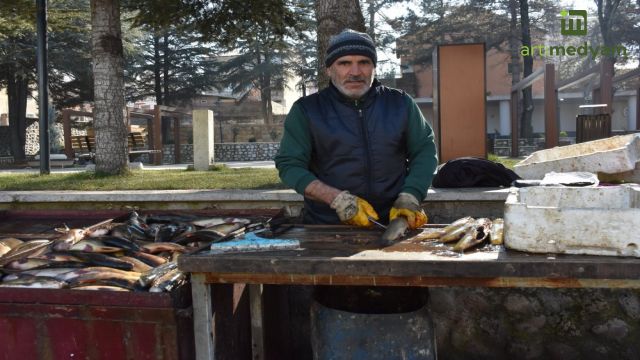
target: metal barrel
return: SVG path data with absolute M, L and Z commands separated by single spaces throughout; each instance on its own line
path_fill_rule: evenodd
M 426 305 L 415 311 L 399 313 L 382 313 L 372 314 L 351 312 L 329 308 L 314 300 L 311 306 L 311 338 L 313 354 L 313 358 L 317 360 L 332 359 L 369 360 L 382 359 L 386 360 L 399 359 L 436 359 L 436 349 L 435 332 L 429 311 Z

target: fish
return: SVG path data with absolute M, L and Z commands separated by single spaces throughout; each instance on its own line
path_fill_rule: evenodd
M 116 247 L 123 249 L 134 251 L 140 251 L 140 246 L 136 243 L 126 238 L 121 237 L 112 235 L 103 236 L 94 238 L 92 239 L 100 241 L 106 245 Z
M 163 264 L 168 260 L 162 257 L 147 253 L 141 251 L 137 252 L 133 252 L 127 251 L 126 255 L 137 259 L 152 267 L 156 267 Z
M 474 221 L 462 238 L 454 245 L 453 250 L 456 251 L 462 251 L 466 250 L 483 242 L 489 238 L 490 231 L 491 227 L 491 220 L 487 218 L 481 218 Z
M 443 243 L 455 242 L 460 240 L 466 233 L 472 225 L 474 220 L 471 220 L 465 224 L 458 227 L 448 232 L 439 239 Z
M 78 242 L 84 238 L 84 229 L 73 228 L 73 229 L 66 228 L 60 229 L 59 227 L 56 231 L 64 233 L 53 241 L 56 243 L 64 243 L 72 245 Z
M 190 221 L 193 225 L 206 228 L 211 227 L 222 224 L 229 223 L 240 223 L 246 225 L 252 222 L 248 219 L 236 218 L 227 218 L 215 217 L 217 218 L 198 219 L 200 220 Z
M 151 254 L 156 254 L 164 251 L 175 252 L 183 252 L 186 250 L 185 247 L 179 244 L 168 242 L 157 242 L 155 243 L 149 243 L 142 246 L 142 250 Z
M 111 229 L 110 235 L 131 240 L 146 240 L 147 236 L 144 230 L 139 227 L 127 224 L 121 224 Z
M 391 245 L 399 238 L 404 235 L 408 227 L 408 223 L 406 217 L 400 216 L 392 220 L 387 227 L 387 228 L 380 238 L 380 242 L 385 246 Z
M 116 257 L 110 256 L 101 253 L 93 252 L 75 251 L 69 252 L 82 261 L 88 265 L 86 266 L 102 266 L 117 269 L 128 271 L 133 269 L 133 264 L 122 260 Z
M 175 269 L 168 272 L 154 281 L 153 281 L 151 286 L 148 292 L 169 292 L 176 287 L 182 284 L 186 280 L 186 276 L 181 270 Z
M 61 274 L 55 277 L 56 279 L 64 281 L 69 281 L 78 277 L 89 277 L 93 275 L 100 277 L 110 276 L 109 275 L 131 279 L 138 280 L 142 274 L 138 272 L 130 271 L 126 271 L 107 267 L 97 266 L 95 267 L 88 267 L 79 269 Z
M 29 277 L 21 278 L 1 283 L 0 287 L 7 287 L 30 288 L 35 288 L 60 289 L 68 287 L 68 285 L 66 282 L 46 277 L 39 277 L 35 276 L 33 277 Z
M 195 242 L 205 242 L 207 243 L 216 242 L 220 240 L 226 236 L 226 234 L 222 232 L 212 229 L 202 229 L 191 233 L 182 234 L 173 240 L 174 243 L 181 244 L 185 244 Z
M 501 218 L 497 218 L 493 220 L 491 227 L 490 242 L 494 245 L 499 245 L 503 244 L 504 238 L 504 220 Z
M 19 278 L 23 276 L 42 277 L 46 277 L 55 278 L 69 272 L 77 270 L 77 268 L 46 268 L 44 269 L 37 269 L 27 270 L 6 275 L 2 280 L 5 281 L 13 280 Z
M 50 252 L 48 253 L 28 256 L 28 258 L 35 259 L 40 259 L 54 261 L 65 261 L 82 262 L 82 260 L 73 254 L 65 252 Z
M 10 251 L 0 258 L 0 267 L 12 261 L 26 257 L 32 255 L 37 255 L 47 251 L 49 246 L 52 242 L 50 240 L 42 239 L 36 239 L 34 240 L 26 241 L 14 248 Z
M 110 285 L 79 285 L 81 286 L 76 286 L 71 289 L 76 290 L 84 290 L 103 291 L 131 291 L 130 289 L 118 286 Z
M 68 283 L 68 287 L 72 289 L 77 287 L 81 287 L 89 285 L 100 286 L 114 286 L 123 288 L 131 290 L 137 290 L 138 288 L 136 281 L 128 278 L 110 274 L 91 274 L 89 275 L 82 276 L 71 279 L 66 283 Z
M 442 229 L 443 230 L 445 234 L 450 232 L 475 220 L 475 219 L 469 216 L 468 216 L 456 220 L 447 226 Z
M 153 269 L 151 266 L 143 262 L 138 259 L 128 256 L 121 256 L 117 259 L 130 263 L 132 266 L 132 271 L 143 273 Z
M 147 287 L 153 282 L 167 273 L 173 271 L 171 270 L 177 269 L 177 265 L 178 265 L 176 261 L 171 261 L 154 268 L 147 272 L 141 275 L 138 281 L 142 287 Z
M 10 270 L 26 270 L 46 268 L 61 267 L 82 267 L 87 266 L 81 262 L 73 261 L 57 261 L 45 259 L 27 258 L 23 258 L 16 260 L 12 261 L 3 266 L 4 268 Z
M 12 250 L 18 246 L 23 243 L 23 241 L 19 239 L 13 238 L 2 238 L 4 239 L 0 239 L 0 257 L 1 257 Z
M 111 229 L 104 227 L 89 231 L 85 231 L 85 236 L 88 237 L 94 238 L 108 235 L 110 233 Z
M 79 242 L 71 246 L 68 250 L 73 250 L 89 252 L 106 253 L 112 253 L 122 251 L 123 249 L 119 247 L 111 246 L 107 245 L 103 242 L 97 240 L 91 239 L 92 240 L 87 239 Z

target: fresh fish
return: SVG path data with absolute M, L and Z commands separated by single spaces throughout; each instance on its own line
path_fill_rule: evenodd
M 118 237 L 125 238 L 131 240 L 146 240 L 147 238 L 144 230 L 138 227 L 127 224 L 121 224 L 111 229 L 110 235 Z
M 102 266 L 117 269 L 128 271 L 133 270 L 133 265 L 130 263 L 122 260 L 118 258 L 100 253 L 95 252 L 73 251 L 72 253 L 78 258 L 89 266 Z
M 96 277 L 113 276 L 120 277 L 137 280 L 141 277 L 141 273 L 131 271 L 127 271 L 105 267 L 88 267 L 79 269 L 56 276 L 56 279 L 64 281 L 69 281 L 78 277 L 89 277 L 95 275 Z
M 167 259 L 166 259 L 162 257 L 147 253 L 140 251 L 138 252 L 126 252 L 126 255 L 130 256 L 139 260 L 152 267 L 156 267 L 163 264 L 167 262 Z
M 387 228 L 381 237 L 380 241 L 384 247 L 385 246 L 392 245 L 397 239 L 403 236 L 406 231 L 408 227 L 407 219 L 403 216 L 399 216 L 391 221 L 387 227 Z
M 77 277 L 72 279 L 68 281 L 68 286 L 72 289 L 77 287 L 81 287 L 89 285 L 100 286 L 113 286 L 120 287 L 131 290 L 135 290 L 138 289 L 137 285 L 136 280 L 130 279 L 123 277 L 107 274 L 96 274 L 94 275 L 89 275 Z
M 147 272 L 141 275 L 138 281 L 142 287 L 147 287 L 153 282 L 161 277 L 167 273 L 173 270 L 177 269 L 177 265 L 178 265 L 176 261 L 171 261 L 154 268 Z
M 112 235 L 107 235 L 109 236 L 105 236 L 94 238 L 93 240 L 101 241 L 103 243 L 108 246 L 118 247 L 118 248 L 135 251 L 140 251 L 140 246 L 134 242 L 126 238 L 121 237 Z
M 83 251 L 87 252 L 108 253 L 112 253 L 122 251 L 123 249 L 119 247 L 111 246 L 106 245 L 105 243 L 100 241 L 91 239 L 87 239 L 79 242 L 73 245 L 69 250 Z
M 419 234 L 412 238 L 418 240 L 427 240 L 438 239 L 446 234 L 443 229 L 423 229 L 423 231 Z
M 51 252 L 47 253 L 38 255 L 30 255 L 29 258 L 34 259 L 42 259 L 51 261 L 55 261 L 59 262 L 64 261 L 78 262 L 82 262 L 82 260 L 73 254 L 65 252 Z
M 501 218 L 497 218 L 493 220 L 491 227 L 490 240 L 491 244 L 495 245 L 499 245 L 503 244 L 504 230 L 504 220 Z
M 456 251 L 463 251 L 479 244 L 483 242 L 489 238 L 490 231 L 491 227 L 491 220 L 486 218 L 480 218 L 475 221 L 471 226 L 465 235 L 454 245 L 453 250 Z
M 103 291 L 131 291 L 130 289 L 117 286 L 109 285 L 83 285 L 79 286 L 73 287 L 73 290 L 84 290 Z
M 0 239 L 0 257 L 1 257 L 23 243 L 23 241 L 15 238 L 2 238 L 4 239 Z
M 23 276 L 42 277 L 46 277 L 55 278 L 69 272 L 77 270 L 77 268 L 47 268 L 45 269 L 39 269 L 27 270 L 10 274 L 9 274 L 2 279 L 4 281 L 14 280 Z
M 56 243 L 63 243 L 72 245 L 78 242 L 84 238 L 84 229 L 71 229 L 68 228 L 64 229 L 56 229 L 56 231 L 64 233 L 53 241 Z
M 120 259 L 118 260 L 124 261 L 132 265 L 132 269 L 130 270 L 137 272 L 144 273 L 154 268 L 152 268 L 152 267 L 143 262 L 138 259 L 128 256 L 121 256 L 117 258 Z
M 183 234 L 173 240 L 174 243 L 181 244 L 185 244 L 195 242 L 204 242 L 209 243 L 218 241 L 226 236 L 226 234 L 216 230 L 212 229 L 203 229 L 191 233 Z
M 442 229 L 442 231 L 446 234 L 451 232 L 456 229 L 469 223 L 475 220 L 474 218 L 468 216 L 458 219 Z
M 176 287 L 180 285 L 186 281 L 186 275 L 181 271 L 177 269 L 174 269 L 156 280 L 152 282 L 151 289 L 150 287 L 149 292 L 169 292 Z
M 238 223 L 246 225 L 252 222 L 248 219 L 234 218 L 225 218 L 218 217 L 214 218 L 202 219 L 196 220 L 191 222 L 191 224 L 201 227 L 207 228 L 222 224 Z
M 112 230 L 106 227 L 102 227 L 91 231 L 85 230 L 85 236 L 88 237 L 94 238 L 108 235 L 110 232 Z
M 150 243 L 146 244 L 141 247 L 145 252 L 152 254 L 156 254 L 164 251 L 175 252 L 183 252 L 186 250 L 185 247 L 179 244 L 168 242 L 158 242 L 154 243 Z
M 41 288 L 56 289 L 60 289 L 68 287 L 67 283 L 52 278 L 44 277 L 32 277 L 28 278 L 22 278 L 6 282 L 1 283 L 0 287 L 8 287 L 31 288 Z
M 37 255 L 42 253 L 48 250 L 48 245 L 50 245 L 52 241 L 43 239 L 41 240 L 31 240 L 23 243 L 14 248 L 10 251 L 0 258 L 0 267 L 12 261 L 26 257 L 32 255 Z
M 225 235 L 227 235 L 232 232 L 240 229 L 244 227 L 246 225 L 242 223 L 222 223 L 224 224 L 220 224 L 206 228 L 206 230 L 213 231 L 211 230 L 216 231 Z
M 466 223 L 460 226 L 459 226 L 448 232 L 440 238 L 440 241 L 444 243 L 455 242 L 460 240 L 467 232 L 472 225 L 474 221 L 471 219 Z
M 63 267 L 82 267 L 86 265 L 81 262 L 71 261 L 56 261 L 44 259 L 26 258 L 21 259 L 12 261 L 8 263 L 4 266 L 5 269 L 14 270 L 26 270 L 46 268 Z

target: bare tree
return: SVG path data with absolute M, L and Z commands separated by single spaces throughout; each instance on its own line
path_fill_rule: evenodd
M 127 131 L 124 114 L 125 107 L 124 98 L 124 66 L 120 16 L 120 0 L 91 0 L 92 48 L 94 83 L 94 127 L 96 139 L 96 172 L 113 175 L 125 173 L 128 171 Z
M 329 79 L 326 74 L 325 70 L 324 61 L 326 51 L 330 37 L 340 32 L 347 27 L 357 31 L 366 32 L 364 17 L 358 0 L 317 0 L 315 9 L 318 26 L 317 32 L 318 36 L 318 88 L 321 89 L 325 87 L 329 84 Z

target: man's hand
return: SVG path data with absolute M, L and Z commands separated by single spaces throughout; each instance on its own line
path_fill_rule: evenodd
M 362 227 L 372 226 L 372 224 L 369 220 L 368 217 L 378 220 L 379 216 L 370 204 L 365 200 L 351 194 L 347 191 L 341 191 L 331 203 L 330 207 L 335 210 L 338 216 L 343 223 Z
M 416 197 L 411 194 L 403 192 L 399 194 L 390 211 L 389 219 L 391 221 L 397 217 L 402 216 L 406 217 L 410 229 L 415 229 L 427 223 L 428 218 L 424 211 L 420 206 L 420 203 Z

